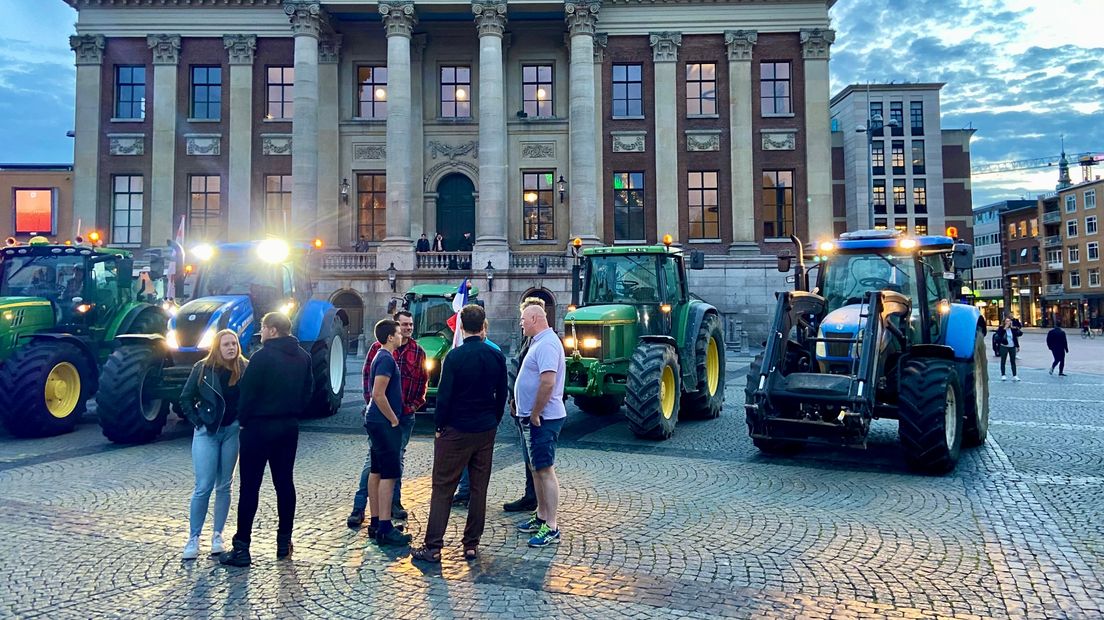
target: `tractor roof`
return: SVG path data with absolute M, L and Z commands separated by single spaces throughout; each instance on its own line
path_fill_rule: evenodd
M 843 233 L 835 245 L 836 249 L 841 251 L 856 250 L 885 249 L 913 249 L 901 246 L 902 242 L 908 240 L 915 241 L 915 248 L 934 249 L 951 249 L 955 243 L 950 237 L 938 235 L 911 237 L 907 237 L 898 231 L 878 230 L 862 230 L 853 232 Z
M 406 293 L 426 297 L 440 297 L 450 299 L 454 296 L 457 291 L 459 285 L 421 284 L 410 288 Z M 469 289 L 469 298 L 478 296 L 478 288 L 471 286 Z
M 599 247 L 583 249 L 583 256 L 627 255 L 652 254 L 682 254 L 682 249 L 675 247 L 668 248 L 662 245 L 647 245 L 645 246 L 625 246 Z
M 257 241 L 231 242 L 212 244 L 212 246 L 220 252 L 230 254 L 254 252 L 263 241 L 258 239 Z M 312 249 L 310 244 L 301 242 L 287 242 L 288 248 L 293 252 L 306 252 Z
M 84 245 L 73 245 L 41 243 L 34 244 L 24 244 L 8 246 L 3 249 L 3 256 L 8 257 L 24 255 L 37 256 L 63 256 L 82 255 L 86 256 L 95 255 L 111 255 L 123 258 L 130 258 L 132 254 L 128 251 L 112 248 L 96 247 Z

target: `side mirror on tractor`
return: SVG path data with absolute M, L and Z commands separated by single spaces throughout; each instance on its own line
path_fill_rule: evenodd
M 793 257 L 788 254 L 779 254 L 777 257 L 777 270 L 781 273 L 787 273 L 791 270 Z
M 695 250 L 690 252 L 690 270 L 705 270 L 705 251 Z
M 964 243 L 956 243 L 953 247 L 953 266 L 956 272 L 961 272 L 972 268 L 973 264 L 973 259 L 974 249 L 972 245 Z

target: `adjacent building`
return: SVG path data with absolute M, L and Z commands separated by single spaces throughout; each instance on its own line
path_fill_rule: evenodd
M 73 239 L 77 233 L 77 223 L 72 216 L 72 200 L 73 166 L 68 164 L 0 164 L 0 223 L 0 239 L 14 238 L 25 243 L 31 236 L 40 235 L 55 240 L 63 241 Z
M 974 266 L 970 279 L 975 301 L 990 324 L 996 324 L 1003 317 L 1006 307 L 1006 287 L 1004 281 L 1003 261 L 1004 251 L 1001 216 L 1004 211 L 1011 209 L 1021 209 L 1037 205 L 1035 200 L 1005 200 L 974 208 L 973 213 Z
M 1045 256 L 1045 292 L 1042 305 L 1046 318 L 1059 320 L 1065 326 L 1076 326 L 1087 320 L 1096 325 L 1104 310 L 1104 289 L 1101 284 L 1101 246 L 1104 241 L 1100 231 L 1100 214 L 1097 208 L 1098 199 L 1104 192 L 1104 180 L 1099 178 L 1074 185 L 1068 184 L 1054 192 L 1040 197 L 1037 208 L 1045 226 L 1046 236 L 1043 241 Z
M 1000 213 L 1002 236 L 1003 257 L 1006 262 L 1003 266 L 1004 306 L 1014 316 L 1027 325 L 1040 325 L 1043 315 L 1040 303 L 1042 293 L 1041 284 L 1041 270 L 1040 221 L 1037 202 L 1029 201 L 1018 201 L 1024 204 L 1007 208 Z

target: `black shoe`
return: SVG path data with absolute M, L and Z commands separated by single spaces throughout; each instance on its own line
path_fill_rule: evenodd
M 393 504 L 391 509 L 391 513 L 392 519 L 405 520 L 408 518 L 408 511 L 400 504 Z
M 409 544 L 412 539 L 411 535 L 402 533 L 396 528 L 395 528 L 382 535 L 377 535 L 376 538 L 377 543 L 381 545 L 392 546 L 404 546 Z
M 452 507 L 467 507 L 469 503 L 470 496 L 464 495 L 455 495 L 452 501 Z
M 219 562 L 224 565 L 239 567 L 248 567 L 251 563 L 251 557 L 248 547 L 240 547 L 235 545 L 232 551 L 226 552 L 220 555 Z
M 347 520 L 347 526 L 350 528 L 356 529 L 360 527 L 364 521 L 365 514 L 363 509 L 354 509 L 348 517 Z
M 502 509 L 506 512 L 530 512 L 536 510 L 537 506 L 537 501 L 535 497 L 524 496 L 518 500 L 504 504 Z
M 368 537 L 375 539 L 378 535 L 378 526 L 368 525 Z M 405 524 L 394 524 L 393 528 L 401 532 L 405 529 Z
M 293 544 L 290 540 L 282 542 L 277 541 L 277 547 L 276 556 L 277 560 L 285 559 L 293 553 Z

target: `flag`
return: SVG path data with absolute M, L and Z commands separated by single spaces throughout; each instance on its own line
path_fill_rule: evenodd
M 459 322 L 459 314 L 462 308 L 467 305 L 468 297 L 468 291 L 470 287 L 469 281 L 465 278 L 458 288 L 451 305 L 456 313 L 448 319 L 447 324 L 454 332 L 452 348 L 457 348 L 462 344 L 463 340 L 461 333 Z

